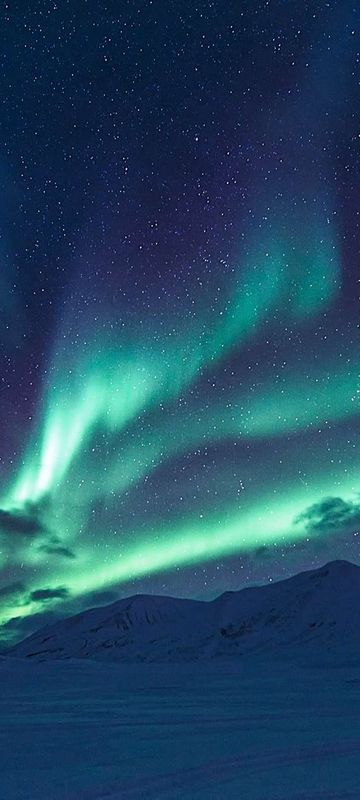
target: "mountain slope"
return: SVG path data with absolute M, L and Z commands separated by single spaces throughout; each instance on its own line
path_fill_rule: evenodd
M 296 647 L 335 651 L 360 652 L 360 568 L 345 561 L 335 561 L 317 570 L 301 573 L 281 582 L 223 594 L 211 602 L 177 599 L 173 597 L 140 595 L 118 601 L 109 606 L 89 610 L 40 630 L 13 648 L 8 654 L 37 659 L 85 658 L 125 662 L 195 660 L 272 649 L 285 650 Z

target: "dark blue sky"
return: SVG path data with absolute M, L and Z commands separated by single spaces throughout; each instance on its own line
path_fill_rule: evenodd
M 96 595 L 111 597 L 137 589 L 203 597 L 256 581 L 271 580 L 339 556 L 358 560 L 359 246 L 359 11 L 352 2 L 171 2 L 49 3 L 32 1 L 4 6 L 1 19 L 0 130 L 1 447 L 0 570 L 3 631 L 24 631 L 46 617 L 96 602 Z

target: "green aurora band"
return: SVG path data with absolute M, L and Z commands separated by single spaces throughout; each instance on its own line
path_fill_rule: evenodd
M 179 332 L 171 325 L 165 334 L 158 335 L 159 345 L 131 341 L 115 344 L 96 340 L 92 345 L 89 355 L 62 372 L 53 369 L 54 381 L 46 392 L 44 421 L 41 425 L 42 434 L 37 434 L 14 486 L 3 507 L 17 507 L 29 501 L 36 502 L 59 486 L 84 443 L 99 426 L 110 432 L 122 430 L 141 413 L 161 403 L 166 403 L 188 388 L 200 372 L 224 359 L 232 348 L 239 347 L 256 334 L 265 318 L 277 308 L 285 309 L 285 319 L 300 320 L 317 314 L 332 301 L 339 283 L 340 272 L 334 237 L 326 228 L 321 237 L 316 238 L 312 230 L 308 230 L 307 248 L 292 244 L 264 243 L 260 257 L 253 256 L 244 273 L 240 274 L 231 297 L 224 300 L 217 296 L 218 307 L 208 320 L 200 308 L 195 312 L 193 325 Z M 243 433 L 240 423 L 238 433 Z M 42 443 L 37 453 L 38 441 Z
M 184 526 L 161 532 L 161 538 L 154 544 L 140 538 L 136 546 L 128 548 L 125 555 L 114 548 L 110 555 L 110 564 L 103 563 L 99 567 L 99 560 L 92 550 L 85 551 L 81 563 L 73 566 L 66 565 L 66 570 L 56 569 L 54 577 L 59 585 L 65 583 L 73 598 L 79 597 L 88 592 L 172 568 L 244 552 L 269 544 L 274 548 L 287 542 L 308 537 L 309 533 L 305 523 L 296 522 L 306 504 L 317 502 L 320 491 L 312 495 L 304 491 L 287 498 L 286 502 L 277 499 L 276 510 L 267 504 L 251 513 L 246 513 L 219 520 L 210 519 L 198 521 L 190 520 Z M 38 610 L 37 603 L 28 600 L 23 604 L 9 605 L 4 612 L 3 621 L 17 615 L 27 616 Z M 349 478 L 347 500 L 352 503 L 356 496 Z M 31 589 L 38 588 L 35 581 Z
M 220 287 L 207 311 L 195 305 L 193 324 L 169 321 L 168 328 L 157 331 L 157 338 L 126 331 L 109 339 L 102 334 L 93 336 L 78 357 L 76 349 L 72 355 L 66 335 L 59 336 L 49 380 L 44 397 L 42 417 L 16 477 L 2 501 L 2 509 L 18 513 L 32 505 L 44 504 L 47 529 L 60 531 L 67 546 L 80 542 L 80 556 L 50 567 L 39 537 L 35 546 L 26 544 L 16 550 L 16 558 L 35 568 L 28 582 L 32 591 L 44 585 L 44 577 L 54 585 L 66 585 L 72 597 L 157 572 L 248 551 L 268 543 L 289 542 L 309 536 L 305 525 L 294 522 L 304 507 L 333 492 L 333 479 L 318 480 L 316 493 L 305 486 L 291 493 L 286 486 L 276 496 L 264 496 L 255 506 L 216 515 L 212 511 L 200 519 L 192 517 L 166 525 L 144 537 L 143 531 L 136 532 L 130 543 L 110 538 L 103 559 L 82 535 L 93 499 L 110 497 L 113 503 L 128 489 L 178 453 L 228 438 L 275 437 L 357 413 L 357 379 L 338 371 L 330 387 L 324 368 L 317 373 L 309 361 L 308 392 L 301 396 L 298 390 L 300 377 L 292 367 L 276 386 L 270 376 L 264 378 L 262 396 L 255 397 L 245 388 L 221 403 L 217 400 L 207 409 L 191 409 L 197 416 L 197 426 L 190 424 L 186 406 L 177 412 L 178 436 L 174 437 L 172 407 L 195 385 L 199 377 L 261 334 L 262 326 L 278 312 L 280 325 L 305 326 L 332 303 L 340 283 L 340 267 L 335 233 L 329 224 L 323 224 L 320 237 L 315 231 L 316 226 L 296 213 L 293 224 L 300 233 L 289 242 L 280 228 L 275 238 L 271 220 L 257 254 L 248 255 L 245 268 L 238 271 L 229 297 Z M 2 621 L 33 614 L 39 606 L 27 597 L 16 603 L 10 600 L 3 610 Z M 119 450 L 100 468 L 96 458 L 98 437 L 119 441 Z M 354 497 L 357 474 L 351 472 L 342 488 L 351 503 Z M 146 429 L 138 422 L 148 417 L 150 422 Z

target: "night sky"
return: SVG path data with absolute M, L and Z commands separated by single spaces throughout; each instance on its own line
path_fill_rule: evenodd
M 359 340 L 360 246 L 360 10 L 354 0 L 253 0 L 241 1 L 133 0 L 97 2 L 14 0 L 1 11 L 0 128 L 0 335 L 1 339 L 0 556 L 0 636 L 4 644 L 54 618 L 141 591 L 210 599 L 225 590 L 276 580 L 339 557 L 360 563 Z

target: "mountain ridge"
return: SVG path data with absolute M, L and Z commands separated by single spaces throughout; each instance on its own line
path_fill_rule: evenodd
M 162 595 L 137 594 L 116 601 L 109 605 L 92 608 L 42 628 L 8 650 L 8 655 L 42 660 L 80 658 L 126 662 L 196 660 L 239 655 L 276 649 L 283 652 L 295 648 L 325 651 L 349 648 L 355 653 L 360 652 L 360 619 L 358 610 L 360 603 L 360 567 L 346 560 L 335 560 L 315 569 L 303 571 L 283 580 L 223 593 L 211 601 L 186 599 Z

